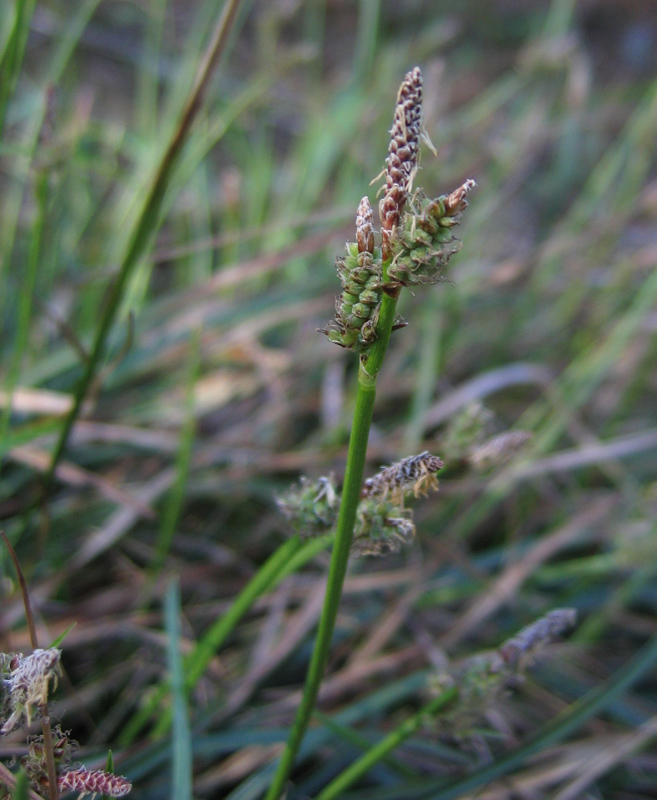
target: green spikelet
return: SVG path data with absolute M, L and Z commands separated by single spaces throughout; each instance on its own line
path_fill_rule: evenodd
M 415 527 L 412 520 L 412 511 L 401 506 L 392 498 L 380 497 L 373 498 L 367 497 L 360 501 L 351 549 L 353 555 L 380 555 L 390 552 L 395 552 L 399 550 L 401 545 L 409 543 L 415 535 Z
M 356 220 L 357 243 L 347 243 L 347 253 L 346 257 L 336 259 L 336 269 L 342 284 L 342 292 L 336 301 L 336 317 L 321 332 L 325 333 L 331 341 L 343 347 L 359 352 L 365 351 L 376 339 L 375 332 L 382 295 L 382 268 L 381 249 L 374 246 L 373 214 L 368 198 L 364 197 L 360 203 Z
M 402 223 L 393 243 L 393 259 L 388 271 L 388 276 L 391 281 L 405 285 L 431 284 L 439 281 L 449 260 L 462 246 L 460 241 L 453 236 L 451 228 L 459 222 L 461 214 L 467 205 L 465 196 L 475 186 L 474 181 L 468 179 L 464 184 L 452 193 L 433 200 L 418 191 L 411 200 L 409 209 L 403 214 Z
M 276 497 L 276 502 L 279 509 L 290 522 L 293 532 L 304 538 L 310 538 L 323 535 L 332 529 L 337 518 L 340 502 L 334 483 L 334 479 L 332 475 L 326 477 L 322 477 L 314 482 L 303 476 L 299 483 L 289 488 L 283 495 Z

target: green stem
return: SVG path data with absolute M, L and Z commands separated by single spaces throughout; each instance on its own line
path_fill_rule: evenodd
M 287 742 L 272 783 L 266 796 L 266 800 L 278 800 L 282 794 L 314 709 L 327 663 L 348 562 L 357 510 L 361 492 L 368 440 L 376 393 L 376 382 L 388 345 L 396 312 L 397 296 L 384 295 L 377 327 L 377 338 L 365 362 L 361 360 L 358 377 L 358 389 L 349 446 L 342 498 L 336 530 L 336 536 L 330 564 L 325 598 L 317 635 L 301 701 Z M 387 272 L 387 264 L 384 264 L 384 280 Z
M 339 775 L 317 796 L 315 800 L 332 800 L 340 795 L 359 778 L 418 730 L 426 719 L 432 716 L 457 698 L 458 688 L 454 686 L 434 698 L 390 733 L 387 737 L 371 748 Z

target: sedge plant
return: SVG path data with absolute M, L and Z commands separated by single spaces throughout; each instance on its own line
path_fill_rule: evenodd
M 327 663 L 355 530 L 364 519 L 399 520 L 396 529 L 399 536 L 404 537 L 404 516 L 391 516 L 392 509 L 378 510 L 381 497 L 387 501 L 397 474 L 404 485 L 404 470 L 409 471 L 410 483 L 422 489 L 423 481 L 443 465 L 439 458 L 422 453 L 414 459 L 425 459 L 425 467 L 416 474 L 410 475 L 420 462 L 408 459 L 391 469 L 384 478 L 374 479 L 374 487 L 363 484 L 369 432 L 375 403 L 377 383 L 392 332 L 407 325 L 396 311 L 401 288 L 439 282 L 450 258 L 461 246 L 452 232 L 467 204 L 466 196 L 476 183 L 469 179 L 450 194 L 432 200 L 413 186 L 418 168 L 421 140 L 427 140 L 422 121 L 423 80 L 421 70 L 416 66 L 405 76 L 398 93 L 385 168 L 383 194 L 379 206 L 380 244 L 376 244 L 372 208 L 367 197 L 361 199 L 356 220 L 356 242 L 348 244 L 346 257 L 337 259 L 336 266 L 343 289 L 336 302 L 336 316 L 323 331 L 331 342 L 357 353 L 359 358 L 358 384 L 342 494 L 335 524 L 335 538 L 329 570 L 323 610 L 300 704 L 266 800 L 277 800 L 282 796 L 314 709 Z M 369 499 L 376 508 L 363 508 Z M 427 467 L 426 458 L 437 459 Z

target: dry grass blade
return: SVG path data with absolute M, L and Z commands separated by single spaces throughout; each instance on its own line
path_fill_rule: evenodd
M 657 735 L 657 716 L 642 724 L 634 732 L 615 737 L 612 742 L 604 743 L 597 742 L 593 753 L 581 766 L 581 772 L 554 796 L 554 800 L 576 800 L 582 796 L 582 792 L 599 777 L 626 760 L 637 751 L 648 745 Z

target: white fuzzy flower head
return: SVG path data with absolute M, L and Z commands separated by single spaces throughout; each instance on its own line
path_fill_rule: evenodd
M 50 679 L 54 679 L 56 685 L 61 655 L 61 651 L 56 648 L 37 649 L 30 655 L 17 654 L 12 662 L 10 675 L 6 682 L 9 689 L 12 714 L 0 730 L 3 735 L 11 731 L 24 715 L 28 726 L 31 722 L 34 706 L 42 706 L 47 703 Z

